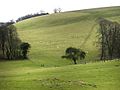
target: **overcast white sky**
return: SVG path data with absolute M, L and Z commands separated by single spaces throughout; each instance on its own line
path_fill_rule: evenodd
M 3 22 L 8 21 L 12 19 L 14 19 L 14 20 L 18 18 L 19 17 L 23 16 L 27 14 L 39 12 L 40 10 L 44 10 L 46 12 L 53 12 L 53 9 L 56 8 L 62 8 L 62 11 L 66 11 L 77 10 L 91 8 L 101 7 L 114 6 L 120 6 L 120 0 L 0 0 L 0 22 Z

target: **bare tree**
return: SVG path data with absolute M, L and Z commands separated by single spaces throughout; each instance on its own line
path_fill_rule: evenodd
M 55 14 L 56 12 L 57 14 L 57 9 L 56 8 L 53 10 Z
M 120 51 L 120 41 L 119 43 L 120 39 L 120 24 L 119 24 L 116 22 L 112 22 L 108 20 L 104 19 L 100 19 L 99 22 L 100 29 L 99 30 L 99 39 L 101 54 L 101 58 L 99 59 L 103 60 L 108 59 L 120 58 L 120 53 L 119 55 Z
M 58 9 L 59 14 L 62 10 L 61 8 L 58 8 Z
M 63 10 L 60 8 L 56 8 L 52 11 L 54 11 L 54 13 L 59 13 Z

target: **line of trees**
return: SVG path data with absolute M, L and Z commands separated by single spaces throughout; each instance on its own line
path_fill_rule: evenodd
M 24 47 L 25 43 L 20 40 L 20 38 L 19 38 L 16 30 L 17 30 L 15 26 L 14 27 L 13 22 L 10 22 L 6 23 L 1 23 L 0 26 L 0 59 L 6 59 L 10 60 L 17 59 L 26 59 L 27 57 L 27 53 L 24 54 L 23 52 L 28 52 L 29 48 L 30 48 L 30 44 L 28 43 L 27 42 L 28 46 L 26 48 L 22 48 L 20 47 Z
M 99 24 L 100 28 L 99 29 L 99 36 L 98 34 L 99 38 L 100 50 L 101 54 L 100 52 L 100 58 L 101 60 L 112 59 L 120 58 L 120 24 L 116 22 L 112 22 L 108 20 L 102 18 L 100 19 L 99 20 Z
M 59 13 L 63 10 L 60 8 L 56 8 L 52 11 L 55 13 Z
M 29 14 L 18 18 L 16 21 L 17 22 L 27 19 L 34 17 L 46 15 L 50 14 L 49 13 L 45 13 L 41 11 L 42 13 Z

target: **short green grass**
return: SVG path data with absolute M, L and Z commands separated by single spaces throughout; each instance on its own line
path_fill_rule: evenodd
M 24 41 L 28 42 L 31 44 L 31 48 L 29 54 L 29 60 L 7 61 L 0 61 L 0 90 L 119 90 L 120 86 L 120 72 L 120 61 L 114 60 L 116 61 L 102 62 L 96 62 L 94 61 L 99 61 L 99 49 L 96 44 L 97 38 L 97 33 L 98 27 L 97 20 L 99 17 L 103 17 L 108 19 L 114 21 L 120 22 L 120 7 L 112 7 L 110 8 L 95 9 L 87 10 L 66 12 L 48 15 L 47 16 L 37 17 L 22 21 L 15 24 L 18 29 L 18 33 L 20 38 Z M 81 48 L 87 52 L 86 60 L 78 61 L 79 65 L 73 65 L 73 63 L 71 60 L 61 59 L 61 56 L 65 54 L 64 53 L 65 49 L 70 46 L 78 48 Z M 89 35 L 90 34 L 85 44 L 82 43 L 87 39 L 85 38 Z M 85 63 L 85 62 L 90 62 L 86 64 Z
M 50 67 L 48 68 L 28 66 L 23 66 L 21 63 L 16 69 L 16 66 L 14 65 L 10 69 L 9 66 L 4 66 L 4 68 L 1 68 L 0 71 L 0 90 L 119 90 L 120 86 L 120 61 L 115 60 L 117 61 L 101 62 L 92 63 L 77 65 L 71 65 L 60 67 Z M 8 62 L 4 62 L 4 64 L 8 64 Z M 11 64 L 15 64 L 12 61 Z M 26 65 L 26 62 L 25 63 Z

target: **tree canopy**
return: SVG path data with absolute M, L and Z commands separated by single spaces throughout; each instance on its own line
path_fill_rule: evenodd
M 86 54 L 83 50 L 72 47 L 70 47 L 66 49 L 64 57 L 63 55 L 62 58 L 64 58 L 69 59 L 74 61 L 74 64 L 77 64 L 77 60 L 82 59 L 84 59 L 86 55 Z

